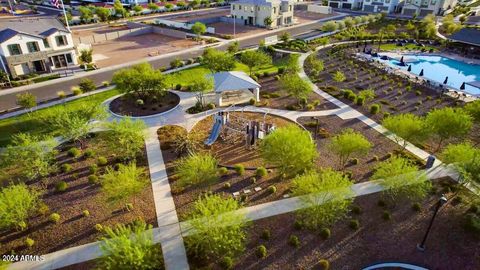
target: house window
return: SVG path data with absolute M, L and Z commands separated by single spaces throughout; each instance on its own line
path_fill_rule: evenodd
M 240 11 L 242 9 L 241 5 L 239 5 L 238 8 Z
M 39 50 L 39 46 L 37 42 L 33 41 L 34 42 L 27 42 L 26 44 L 29 52 L 31 53 L 38 52 Z
M 260 6 L 258 6 L 257 10 L 260 11 Z
M 235 5 L 232 5 L 232 10 L 235 10 Z
M 50 47 L 49 43 L 47 39 L 43 39 L 43 43 L 45 48 L 50 48 Z
M 385 0 L 385 3 L 388 3 L 386 4 L 390 3 L 390 0 Z
M 21 55 L 22 53 L 22 52 L 21 48 L 19 44 L 11 44 L 7 46 L 10 53 L 10 55 Z
M 292 11 L 292 5 L 289 5 L 289 11 Z
M 66 55 L 66 59 L 68 63 L 73 63 L 71 54 L 69 53 L 67 54 Z
M 60 35 L 62 36 L 57 36 L 55 37 L 57 45 L 58 46 L 64 46 L 68 45 L 68 43 L 67 39 L 65 35 Z
M 276 14 L 276 7 L 273 7 L 273 13 Z
M 435 5 L 437 1 L 436 0 L 432 0 L 431 3 L 431 5 Z

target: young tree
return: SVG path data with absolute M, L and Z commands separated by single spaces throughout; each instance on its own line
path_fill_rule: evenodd
M 420 33 L 421 31 L 423 37 L 427 38 L 431 38 L 435 37 L 437 31 L 436 26 L 435 20 L 435 16 L 431 14 L 429 14 L 422 19 L 420 26 Z
M 181 187 L 185 187 L 190 185 L 194 185 L 205 182 L 209 183 L 214 182 L 218 180 L 217 172 L 217 168 L 218 162 L 212 155 L 208 154 L 199 153 L 195 153 L 178 161 L 176 165 L 176 173 L 178 176 L 178 185 Z
M 470 102 L 466 104 L 464 108 L 466 111 L 473 119 L 476 123 L 480 124 L 480 100 L 475 100 L 477 101 Z
M 442 161 L 448 164 L 453 164 L 461 176 L 461 182 L 466 183 L 472 182 L 480 183 L 480 149 L 473 146 L 468 142 L 457 144 L 450 144 L 442 151 L 441 156 Z
M 109 9 L 102 7 L 97 7 L 95 10 L 95 14 L 97 15 L 101 22 L 105 22 L 109 20 L 111 14 Z
M 440 109 L 435 109 L 427 114 L 426 119 L 426 125 L 430 132 L 438 138 L 438 144 L 435 152 L 441 148 L 444 141 L 453 138 L 462 138 L 467 135 L 470 130 L 472 126 L 472 117 L 464 110 L 460 108 L 454 108 L 447 107 Z
M 122 120 L 110 122 L 106 125 L 109 130 L 109 134 L 106 139 L 109 143 L 111 145 L 111 149 L 120 149 L 119 153 L 121 153 L 124 158 L 128 160 L 133 160 L 142 150 L 145 144 L 145 132 L 146 126 L 144 122 L 140 120 L 133 120 L 129 118 L 123 118 Z
M 248 67 L 249 69 L 250 76 L 252 76 L 253 72 L 253 70 L 259 67 L 272 64 L 272 57 L 269 55 L 261 51 L 257 50 L 248 50 L 250 51 L 243 52 L 240 57 L 240 61 Z
M 354 26 L 355 23 L 352 17 L 347 17 L 342 21 L 344 21 L 346 28 L 350 28 L 350 27 Z
M 294 74 L 299 73 L 300 71 L 299 59 L 299 55 L 297 54 L 290 54 L 285 68 L 285 73 Z
M 316 55 L 317 54 L 312 54 L 308 56 L 305 61 L 305 66 L 309 69 L 313 76 L 318 76 L 320 72 L 322 72 L 324 69 L 324 65 L 323 61 L 317 58 Z
M 203 143 L 204 134 L 200 132 L 181 132 L 175 134 L 173 140 L 173 146 L 178 157 L 179 157 L 184 154 L 192 155 L 196 153 L 195 152 L 202 147 Z
M 286 31 L 284 32 L 280 35 L 280 40 L 285 43 L 289 41 L 291 37 L 289 32 Z
M 137 98 L 145 99 L 153 97 L 161 97 L 165 95 L 166 91 L 166 86 L 165 77 L 160 70 L 155 70 L 149 63 L 141 63 L 143 64 L 138 64 L 128 69 L 123 69 L 114 73 L 113 80 L 117 87 L 117 89 L 124 93 L 132 95 Z
M 265 17 L 264 21 L 264 25 L 267 27 L 270 27 L 272 25 L 273 21 L 271 17 Z
M 321 30 L 325 32 L 332 32 L 336 30 L 337 30 L 338 26 L 337 25 L 334 21 L 328 21 L 326 22 L 322 25 Z
M 234 69 L 236 64 L 233 55 L 211 48 L 207 48 L 203 53 L 202 64 L 209 69 L 211 73 L 214 73 L 224 71 L 230 71 Z
M 264 138 L 260 145 L 260 149 L 261 155 L 267 163 L 278 167 L 281 174 L 295 175 L 309 169 L 313 166 L 314 162 L 318 155 L 315 143 L 311 138 L 309 133 L 295 125 L 291 125 L 279 128 Z
M 126 11 L 123 5 L 120 1 L 121 0 L 114 0 L 114 7 L 115 15 L 118 17 L 126 17 Z
M 213 260 L 227 256 L 232 257 L 244 250 L 246 238 L 246 228 L 248 224 L 245 215 L 233 211 L 240 209 L 240 203 L 231 197 L 223 198 L 219 195 L 209 195 L 195 201 L 192 212 L 189 215 L 189 223 L 192 233 L 185 238 L 187 250 L 193 254 L 197 258 L 203 260 Z
M 360 97 L 362 97 L 366 102 L 375 99 L 376 95 L 374 90 L 372 89 L 365 89 L 360 91 L 357 96 Z
M 303 223 L 307 228 L 316 229 L 331 225 L 336 221 L 344 217 L 348 210 L 351 203 L 351 198 L 354 194 L 350 187 L 353 185 L 352 181 L 342 174 L 329 168 L 319 172 L 315 171 L 310 171 L 296 177 L 292 183 L 292 191 L 295 196 L 300 196 L 304 208 L 298 211 L 298 214 Z
M 119 224 L 114 227 L 105 227 L 104 230 L 107 236 L 103 238 L 100 247 L 103 256 L 98 259 L 98 269 L 114 270 L 119 269 L 130 269 L 134 270 L 147 269 L 164 269 L 163 261 L 160 246 L 154 244 L 152 226 L 147 224 L 143 221 L 136 221 L 129 225 Z
M 384 193 L 389 196 L 392 200 L 396 200 L 398 198 L 407 198 L 410 200 L 418 200 L 424 198 L 431 189 L 431 183 L 424 173 L 420 173 L 419 169 L 407 159 L 395 156 L 378 164 L 374 173 L 372 179 L 382 181 L 380 183 L 384 189 Z
M 24 109 L 27 109 L 30 113 L 31 111 L 31 109 L 37 106 L 37 103 L 36 96 L 30 93 L 26 92 L 26 93 L 17 94 L 16 96 L 17 102 L 16 101 L 17 105 L 18 105 Z
M 19 175 L 28 179 L 34 179 L 38 177 L 43 177 L 48 175 L 55 170 L 54 162 L 57 152 L 54 148 L 58 145 L 52 138 L 46 137 L 40 137 L 23 133 L 17 133 L 12 138 L 12 144 L 7 146 L 4 151 L 0 151 L 0 166 L 3 168 L 14 166 L 21 169 Z
M 352 155 L 365 155 L 371 149 L 372 145 L 362 134 L 351 129 L 346 129 L 341 133 L 333 137 L 328 145 L 330 150 L 334 153 L 339 157 L 339 168 L 344 169 L 347 163 Z
M 93 49 L 84 49 L 80 51 L 80 53 L 79 60 L 84 64 L 88 64 L 92 62 L 93 60 L 92 53 L 93 55 Z M 86 70 L 86 67 L 85 68 Z
M 238 41 L 232 41 L 234 42 L 230 43 L 227 49 L 228 53 L 233 54 L 237 53 L 238 52 L 240 48 L 239 43 Z
M 80 15 L 80 19 L 84 22 L 90 22 L 93 18 L 93 14 L 92 10 L 88 7 L 84 6 L 80 6 L 79 9 Z
M 159 6 L 157 4 L 153 3 L 148 3 L 147 5 L 148 9 L 152 10 L 150 11 L 155 11 L 159 10 Z
M 339 70 L 337 70 L 332 77 L 334 81 L 338 83 L 342 82 L 346 80 L 346 77 L 344 73 Z
M 20 222 L 26 223 L 27 219 L 37 208 L 39 201 L 39 197 L 40 195 L 37 191 L 31 190 L 24 184 L 20 184 L 16 185 L 11 185 L 7 187 L 1 189 L 0 194 L 0 229 L 10 229 L 19 225 Z
M 106 197 L 108 202 L 114 202 L 112 203 L 123 201 L 136 194 L 142 191 L 147 184 L 147 181 L 143 169 L 137 167 L 135 163 L 132 162 L 127 165 L 120 164 L 117 172 L 113 168 L 107 167 L 105 173 L 102 177 L 101 186 L 102 184 L 102 191 Z
M 406 114 L 400 114 L 387 117 L 383 121 L 383 126 L 392 132 L 396 135 L 395 140 L 399 145 L 403 140 L 402 151 L 404 151 L 408 143 L 409 142 L 414 144 L 423 142 L 427 136 L 427 130 L 424 119 L 420 117 L 413 114 L 408 113 Z
M 84 78 L 80 80 L 79 87 L 82 92 L 82 93 L 86 93 L 92 91 L 96 89 L 96 85 L 95 85 L 94 81 L 88 78 Z
M 200 36 L 205 33 L 207 29 L 206 25 L 200 22 L 195 22 L 191 29 L 197 36 L 197 40 L 200 40 Z
M 196 93 L 198 102 L 201 104 L 202 108 L 205 106 L 204 95 L 204 94 L 209 92 L 213 90 L 214 88 L 214 82 L 212 77 L 209 77 L 201 76 L 191 84 L 191 91 L 195 92 Z
M 283 90 L 297 99 L 298 103 L 301 104 L 301 100 L 307 97 L 313 90 L 310 84 L 304 80 L 297 74 L 286 73 L 281 77 L 280 78 L 280 85 L 282 90 Z

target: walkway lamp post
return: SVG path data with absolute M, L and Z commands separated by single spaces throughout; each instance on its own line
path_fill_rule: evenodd
M 420 244 L 417 244 L 417 248 L 418 250 L 423 252 L 425 249 L 425 243 L 432 227 L 434 220 L 437 214 L 441 207 L 442 206 L 447 202 L 447 198 L 443 195 L 442 195 L 437 203 L 435 208 L 434 213 L 431 220 L 430 221 L 429 225 L 422 241 Z

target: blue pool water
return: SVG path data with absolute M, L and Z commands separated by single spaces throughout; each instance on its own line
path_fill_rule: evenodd
M 466 83 L 474 81 L 480 81 L 480 65 L 470 64 L 445 57 L 425 55 L 404 55 L 405 59 L 413 60 L 413 62 L 408 62 L 406 66 L 400 66 L 398 61 L 394 59 L 391 59 L 387 62 L 390 66 L 407 70 L 409 64 L 412 66 L 411 73 L 418 75 L 423 68 L 424 72 L 423 77 L 427 79 L 432 80 L 438 83 L 443 83 L 446 77 L 448 76 L 448 80 L 447 85 L 458 90 L 464 82 Z M 479 88 L 466 84 L 464 91 L 473 95 L 480 95 L 480 88 Z

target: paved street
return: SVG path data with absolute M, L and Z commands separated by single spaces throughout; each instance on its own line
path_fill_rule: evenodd
M 81 79 L 81 78 L 88 77 L 98 84 L 104 81 L 110 81 L 115 71 L 116 71 L 124 67 L 107 68 L 85 74 L 84 77 L 77 77 L 61 79 L 40 84 L 36 87 L 28 89 L 28 92 L 35 94 L 38 101 L 50 99 L 56 97 L 58 91 L 65 91 L 66 93 L 70 93 L 72 87 L 78 85 Z M 146 58 L 143 61 L 148 61 L 156 68 L 169 66 L 169 63 L 176 58 L 185 59 L 197 57 L 202 54 L 203 49 L 189 49 L 173 55 L 154 60 Z M 10 89 L 0 91 L 0 111 L 6 110 L 16 107 L 16 96 L 20 91 Z M 288 32 L 293 36 L 308 32 L 318 28 L 324 23 L 322 22 L 316 22 L 312 24 L 295 26 L 283 29 Z M 267 32 L 267 33 L 257 36 L 240 40 L 240 46 L 244 48 L 258 45 L 260 41 L 267 37 L 275 34 L 271 32 Z M 228 47 L 228 42 L 218 47 L 219 49 L 224 50 Z M 143 60 L 139 58 L 139 63 Z M 337 16 L 335 19 L 339 19 Z

